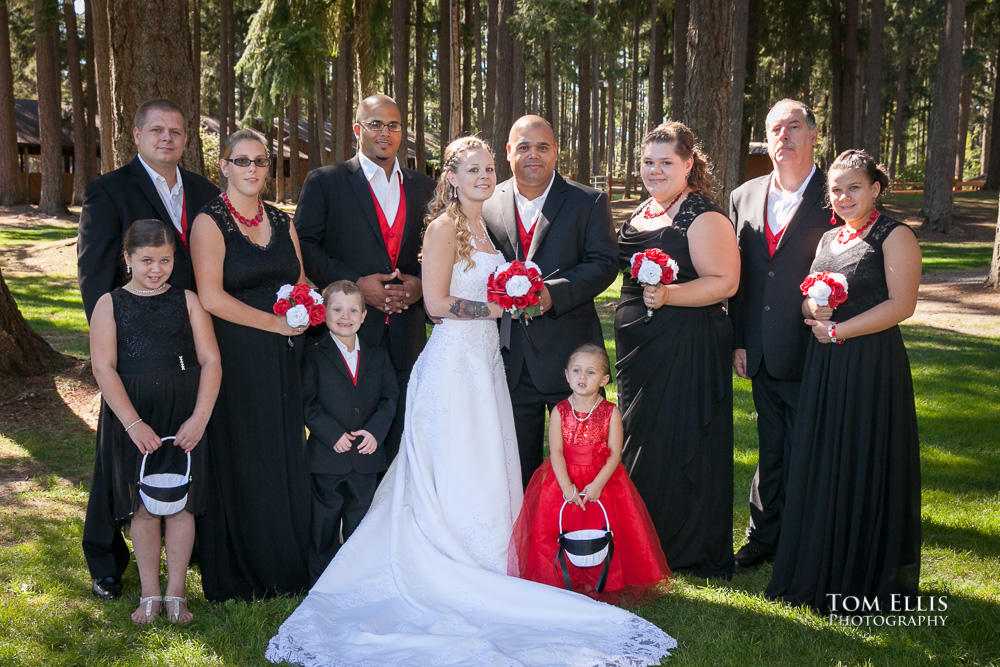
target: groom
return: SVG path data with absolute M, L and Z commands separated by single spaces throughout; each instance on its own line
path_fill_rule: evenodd
M 502 351 L 512 403 L 524 486 L 542 462 L 545 416 L 570 393 L 564 371 L 570 352 L 587 341 L 604 347 L 603 333 L 593 300 L 613 282 L 617 274 L 618 248 L 607 194 L 563 178 L 555 170 L 559 153 L 551 126 L 543 117 L 529 115 L 518 119 L 511 128 L 506 149 L 514 177 L 498 185 L 492 197 L 485 203 L 481 214 L 497 247 L 508 260 L 529 260 L 538 264 L 546 285 L 540 296 L 541 315 L 531 320 L 528 326 L 516 322 L 512 328 L 509 348 Z

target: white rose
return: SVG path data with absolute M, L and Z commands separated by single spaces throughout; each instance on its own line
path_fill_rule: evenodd
M 539 271 L 540 274 L 540 269 L 539 265 L 531 261 L 527 260 L 524 263 L 525 267 L 530 270 L 530 269 L 534 269 Z
M 305 306 L 300 304 L 289 309 L 286 313 L 286 322 L 291 328 L 307 325 L 309 322 L 309 311 Z
M 498 267 L 494 272 L 494 275 L 498 275 L 508 270 L 512 266 L 512 262 L 506 262 Z
M 647 285 L 656 285 L 661 282 L 662 274 L 662 268 L 657 264 L 645 257 L 641 264 L 638 272 L 637 279 L 640 283 Z
M 293 285 L 286 284 L 279 289 L 276 294 L 277 300 L 288 299 L 293 289 Z
M 822 281 L 817 281 L 811 286 L 807 290 L 809 297 L 813 298 L 817 305 L 821 307 L 824 307 L 828 305 L 828 299 L 833 289 L 829 285 Z
M 844 293 L 848 293 L 848 286 L 845 274 L 837 273 L 830 273 L 830 278 L 837 282 L 843 289 Z
M 309 296 L 314 300 L 314 304 L 318 304 L 323 303 L 322 295 L 313 289 L 309 289 Z
M 506 292 L 509 296 L 514 297 L 524 296 L 530 291 L 531 283 L 530 279 L 525 276 L 518 275 L 511 278 L 506 285 Z

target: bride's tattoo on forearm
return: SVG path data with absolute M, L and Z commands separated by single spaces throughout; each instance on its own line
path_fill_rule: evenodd
M 450 307 L 450 311 L 457 319 L 476 319 L 489 318 L 490 314 L 489 305 L 486 303 L 468 300 L 459 298 L 454 301 Z

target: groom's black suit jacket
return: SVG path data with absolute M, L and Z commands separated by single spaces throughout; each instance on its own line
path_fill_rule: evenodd
M 320 289 L 337 280 L 352 280 L 377 273 L 390 274 L 392 269 L 369 186 L 359 160 L 357 156 L 345 162 L 315 169 L 306 177 L 295 215 L 294 222 L 299 238 L 305 274 Z M 406 200 L 406 217 L 397 268 L 405 274 L 421 276 L 419 258 L 424 216 L 435 185 L 433 180 L 421 173 L 402 168 L 403 188 Z M 410 369 L 422 350 L 426 341 L 425 314 L 422 300 L 402 312 L 389 316 L 389 351 L 394 367 L 401 371 Z M 370 312 L 358 333 L 367 347 L 378 347 L 386 327 L 386 318 L 377 312 Z
M 122 256 L 124 235 L 133 222 L 142 219 L 158 219 L 165 222 L 176 234 L 174 267 L 169 282 L 173 287 L 194 290 L 195 285 L 190 253 L 182 242 L 150 177 L 137 156 L 127 165 L 101 176 L 88 184 L 79 224 L 78 239 L 78 279 L 86 316 L 89 321 L 97 302 L 101 296 L 124 283 L 125 277 Z M 218 187 L 200 175 L 181 169 L 188 227 L 202 207 L 219 194 Z
M 614 281 L 618 271 L 618 247 L 608 198 L 605 193 L 565 179 L 557 172 L 535 228 L 530 249 L 520 247 L 513 178 L 498 185 L 493 195 L 484 205 L 482 214 L 494 243 L 507 259 L 528 259 L 538 264 L 543 277 L 556 273 L 545 281 L 552 299 L 552 310 L 532 320 L 527 328 L 515 324 L 511 333 L 509 351 L 503 351 L 509 387 L 515 387 L 525 363 L 536 390 L 544 394 L 568 392 L 564 371 L 570 354 L 579 345 L 589 342 L 604 346 L 600 322 L 593 300 Z
M 763 360 L 769 374 L 776 379 L 797 381 L 801 379 L 807 343 L 812 334 L 801 313 L 802 296 L 799 286 L 808 274 L 821 236 L 830 229 L 831 212 L 825 205 L 826 178 L 818 169 L 806 187 L 799 207 L 787 225 L 773 257 L 769 255 L 764 225 L 768 191 L 773 174 L 750 180 L 732 192 L 730 199 L 730 218 L 735 225 L 741 254 L 741 277 L 739 289 L 733 300 L 730 312 L 734 328 L 734 349 L 745 348 L 747 353 L 747 374 L 755 377 Z

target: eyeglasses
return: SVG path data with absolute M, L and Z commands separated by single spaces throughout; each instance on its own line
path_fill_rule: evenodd
M 384 123 L 381 121 L 375 120 L 373 121 L 358 121 L 358 123 L 366 128 L 370 131 L 377 134 L 381 132 L 383 128 L 387 128 L 390 132 L 395 133 L 402 131 L 402 123 L 394 121 L 388 123 Z
M 258 167 L 263 168 L 268 167 L 271 163 L 271 159 L 266 157 L 254 159 L 252 159 L 245 157 L 240 157 L 236 158 L 224 158 L 224 160 L 243 168 L 249 167 L 251 163 L 255 164 Z

